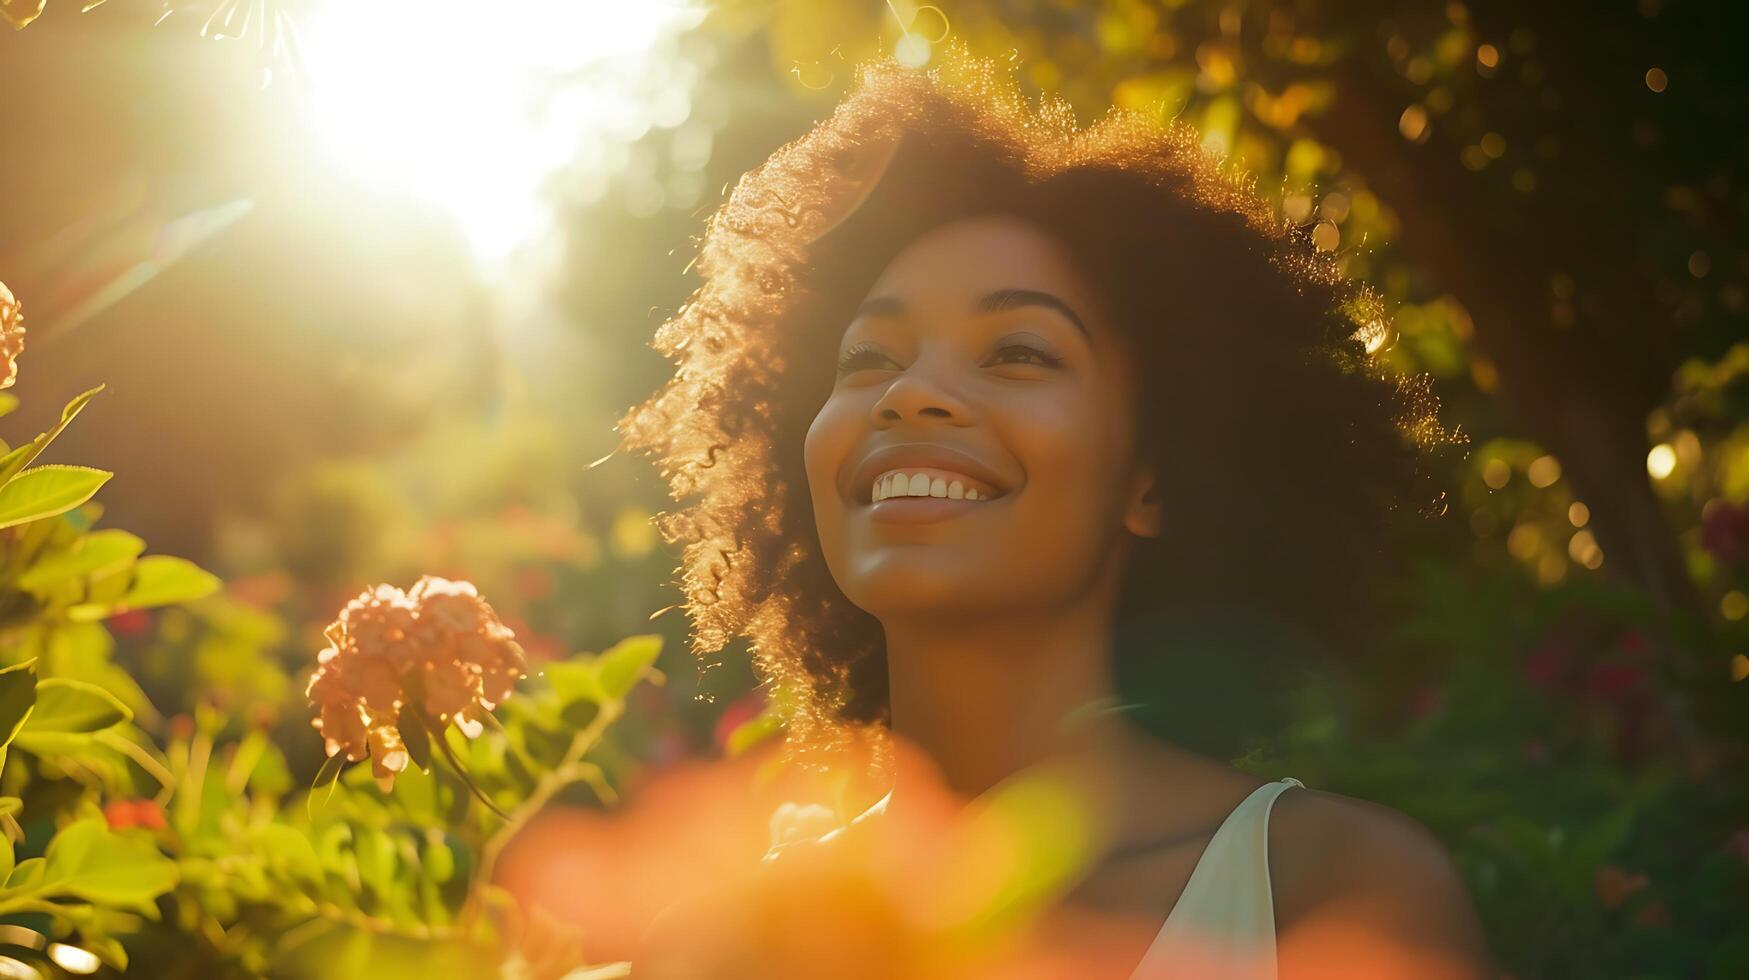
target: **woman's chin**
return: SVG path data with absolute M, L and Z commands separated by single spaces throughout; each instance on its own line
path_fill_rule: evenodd
M 998 606 L 1000 599 L 987 589 L 972 587 L 967 578 L 941 570 L 888 568 L 865 578 L 855 597 L 857 605 L 883 621 L 891 617 L 909 618 L 965 615 L 977 609 Z

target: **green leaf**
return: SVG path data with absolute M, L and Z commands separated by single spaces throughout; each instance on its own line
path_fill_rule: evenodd
M 253 793 L 274 798 L 282 797 L 291 791 L 293 782 L 283 751 L 270 741 L 265 741 L 262 754 L 247 780 L 247 787 Z
M 43 880 L 46 864 L 44 858 L 36 857 L 17 863 L 5 880 L 5 889 L 17 891 L 33 889 L 39 886 Z
M 584 701 L 598 704 L 607 700 L 600 686 L 598 666 L 593 659 L 578 659 L 548 664 L 542 673 L 561 702 L 567 704 Z
M 52 838 L 44 855 L 46 862 L 43 883 L 44 890 L 80 898 L 95 904 L 138 910 L 153 918 L 158 914 L 153 900 L 174 886 L 178 878 L 177 866 L 146 839 L 112 833 L 102 817 L 89 817 L 71 825 Z
M 46 629 L 38 672 L 49 676 L 77 678 L 108 691 L 148 724 L 154 724 L 160 717 L 139 685 L 127 671 L 112 661 L 114 638 L 100 622 L 55 624 Z
M 128 957 L 125 949 L 119 940 L 112 936 L 103 936 L 83 935 L 79 942 L 96 955 L 103 963 L 120 972 L 125 972 L 128 965 Z
M 44 678 L 36 684 L 36 705 L 18 737 L 25 740 L 36 734 L 87 734 L 103 730 L 132 719 L 132 712 L 110 693 L 95 685 L 67 678 Z
M 0 750 L 10 744 L 30 715 L 37 699 L 37 680 L 34 660 L 0 670 Z
M 327 758 L 317 772 L 310 790 L 305 797 L 305 815 L 313 821 L 316 812 L 325 807 L 337 788 L 337 778 L 347 763 L 345 753 L 338 753 Z
M 135 560 L 144 551 L 145 543 L 141 538 L 122 530 L 107 529 L 88 534 L 77 540 L 70 549 L 43 558 L 19 575 L 16 584 L 23 589 L 35 592 L 72 579 L 88 575 L 94 577 L 111 574 Z
M 0 417 L 9 414 L 17 408 L 19 404 L 19 400 L 16 395 L 9 393 L 0 393 Z M 5 445 L 1 441 L 0 445 Z
M 19 447 L 0 459 L 0 487 L 3 487 L 49 445 L 96 394 L 102 391 L 105 386 L 100 385 L 77 396 L 64 407 L 60 421 L 48 431 L 40 434 L 30 443 Z M 4 1 L 0 0 L 0 6 L 4 6 Z
M 412 723 L 401 726 L 403 743 L 413 764 L 423 772 L 429 772 L 431 765 L 431 755 L 430 736 L 422 713 L 415 713 L 408 720 Z
M 1637 811 L 1631 807 L 1623 807 L 1591 823 L 1576 838 L 1570 847 L 1573 870 L 1588 880 L 1595 868 L 1615 855 L 1630 837 L 1638 817 Z
M 728 757 L 738 757 L 749 749 L 782 730 L 785 720 L 774 711 L 765 711 L 737 726 L 726 739 L 725 748 Z
M 68 757 L 81 765 L 92 767 L 110 766 L 115 760 L 116 753 L 97 744 L 91 733 L 32 731 L 27 728 L 22 731 L 13 745 L 39 757 Z
M 344 754 L 338 752 L 326 759 L 316 775 L 312 785 L 312 789 L 320 789 L 334 782 L 347 760 Z
M 597 676 L 602 693 L 610 700 L 617 701 L 623 699 L 659 656 L 663 640 L 659 634 L 643 634 L 626 638 L 601 655 L 597 662 Z
M 136 564 L 133 582 L 127 592 L 123 594 L 119 604 L 129 608 L 139 608 L 186 602 L 206 596 L 218 590 L 223 585 L 218 577 L 185 559 L 170 556 L 154 555 L 142 559 Z
M 593 701 L 585 700 L 577 700 L 564 705 L 560 712 L 560 719 L 568 726 L 574 729 L 582 729 L 592 723 L 601 710 L 599 704 Z
M 0 528 L 23 524 L 63 513 L 87 501 L 113 474 L 107 471 L 88 467 L 53 464 L 24 471 L 0 488 Z
M 267 856 L 271 865 L 281 868 L 291 875 L 311 883 L 319 884 L 323 878 L 322 868 L 314 847 L 306 836 L 295 828 L 284 824 L 270 823 L 254 829 L 250 835 Z
M 0 880 L 11 874 L 15 866 L 15 854 L 11 841 L 4 835 L 0 833 Z
M 449 881 L 455 874 L 455 854 L 443 839 L 434 836 L 428 839 L 424 848 L 423 859 L 425 873 L 430 880 L 440 885 Z
M 88 621 L 105 618 L 123 610 L 176 604 L 202 598 L 215 592 L 222 586 L 222 581 L 216 576 L 185 559 L 171 556 L 154 555 L 139 559 L 133 568 L 131 578 L 125 590 L 107 601 L 86 603 L 70 607 L 67 611 L 68 618 L 75 621 Z
M 355 852 L 358 863 L 361 880 L 374 891 L 379 898 L 386 898 L 395 892 L 395 872 L 397 864 L 394 841 L 383 831 L 370 827 L 360 827 L 355 832 Z

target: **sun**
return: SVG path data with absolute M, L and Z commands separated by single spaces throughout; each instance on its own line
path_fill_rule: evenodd
M 305 24 L 299 38 L 309 91 L 309 124 L 336 165 L 361 178 L 420 198 L 454 213 L 481 261 L 500 260 L 546 227 L 551 216 L 544 194 L 555 175 L 574 172 L 603 157 L 602 148 L 635 140 L 653 126 L 675 126 L 686 120 L 690 75 L 674 62 L 673 38 L 703 20 L 704 7 L 684 0 L 470 0 L 331 0 Z

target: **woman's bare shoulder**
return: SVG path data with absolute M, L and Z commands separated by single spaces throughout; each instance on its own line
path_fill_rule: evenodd
M 1391 807 L 1341 794 L 1306 788 L 1283 793 L 1277 800 L 1270 823 L 1271 875 L 1275 885 L 1280 977 L 1323 976 L 1336 961 L 1352 964 L 1344 976 L 1395 980 L 1399 977 L 1492 978 L 1481 922 L 1466 887 L 1444 844 L 1423 823 Z

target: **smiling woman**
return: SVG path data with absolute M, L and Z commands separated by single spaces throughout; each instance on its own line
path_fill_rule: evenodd
M 696 266 L 705 282 L 656 336 L 655 347 L 679 363 L 673 380 L 619 422 L 625 446 L 652 454 L 685 507 L 662 517 L 669 540 L 686 544 L 684 583 L 701 655 L 748 636 L 764 670 L 814 698 L 794 731 L 887 719 L 885 636 L 876 617 L 847 599 L 818 542 L 834 522 L 816 523 L 820 473 L 803 470 L 803 444 L 818 415 L 842 411 L 845 398 L 884 396 L 883 417 L 922 411 L 965 438 L 986 433 L 932 400 L 961 390 L 947 370 L 1012 399 L 1133 386 L 1138 460 L 1154 464 L 1162 533 L 1133 555 L 1119 616 L 1211 599 L 1251 602 L 1340 637 L 1361 622 L 1358 576 L 1380 562 L 1387 516 L 1440 505 L 1419 453 L 1448 441 L 1423 380 L 1389 378 L 1367 355 L 1368 339 L 1384 327 L 1380 301 L 1257 196 L 1244 178 L 1203 154 L 1196 133 L 1116 112 L 1099 126 L 1077 133 L 1063 106 L 1032 112 L 995 67 L 947 51 L 936 73 L 913 72 L 891 61 L 862 66 L 858 86 L 828 120 L 745 177 L 710 222 Z M 996 274 L 1022 258 L 1049 279 L 1051 300 L 993 291 L 1037 284 Z M 1025 461 L 984 459 L 1018 483 Z M 1103 429 L 1082 428 L 1076 438 L 1109 439 Z M 899 277 L 929 289 L 887 290 Z
M 660 517 L 665 535 L 686 545 L 683 582 L 701 654 L 746 636 L 762 674 L 802 695 L 785 744 L 798 755 L 888 731 L 923 747 L 954 791 L 978 797 L 1025 772 L 1061 772 L 1093 814 L 1097 848 L 1073 894 L 1084 905 L 1152 924 L 1117 951 L 1143 977 L 1178 977 L 1192 957 L 1213 952 L 1213 976 L 1275 977 L 1275 934 L 1356 897 L 1418 893 L 1395 924 L 1375 914 L 1342 950 L 1352 959 L 1373 929 L 1429 941 L 1436 959 L 1475 966 L 1478 928 L 1440 846 L 1403 817 L 1359 801 L 1245 774 L 1084 708 L 1111 700 L 1118 625 L 1174 606 L 1233 602 L 1305 625 L 1339 648 L 1364 628 L 1368 578 L 1387 568 L 1388 518 L 1440 507 L 1422 452 L 1449 441 L 1425 382 L 1391 377 L 1371 357 L 1386 327 L 1379 299 L 1202 148 L 1194 131 L 1117 111 L 1084 132 L 1061 103 L 1033 111 L 992 63 L 955 48 L 927 74 L 885 60 L 860 67 L 857 86 L 830 118 L 746 176 L 711 220 L 698 263 L 705 284 L 656 337 L 656 348 L 680 362 L 673 380 L 619 423 L 628 445 L 656 456 L 682 509 Z M 1410 883 L 1395 872 L 1348 880 L 1342 867 L 1432 869 Z M 1125 654 L 1165 659 L 1220 655 L 1218 650 L 1153 649 Z

